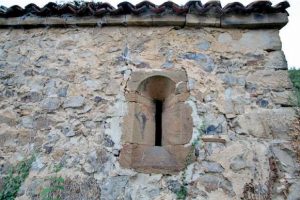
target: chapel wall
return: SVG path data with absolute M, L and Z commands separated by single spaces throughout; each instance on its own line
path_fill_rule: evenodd
M 195 143 L 195 161 L 187 167 L 185 180 L 189 184 L 189 195 L 196 197 L 226 199 L 239 199 L 243 194 L 243 186 L 254 178 L 254 184 L 263 190 L 270 179 L 270 163 L 275 162 L 281 177 L 274 182 L 283 189 L 274 191 L 272 195 L 281 198 L 288 187 L 283 180 L 294 175 L 297 171 L 294 154 L 289 143 L 290 139 L 289 132 L 295 116 L 291 101 L 293 97 L 292 85 L 288 77 L 286 60 L 283 52 L 278 30 L 272 29 L 246 30 L 248 29 L 190 28 L 175 29 L 171 27 L 98 27 L 94 28 L 5 29 L 0 29 L 0 162 L 3 172 L 10 166 L 35 152 L 37 158 L 19 195 L 19 199 L 36 198 L 43 185 L 45 178 L 51 175 L 53 167 L 61 163 L 63 167 L 59 173 L 67 179 L 75 180 L 83 185 L 93 182 L 92 190 L 86 190 L 86 195 L 99 195 L 103 199 L 130 198 L 152 198 L 175 199 L 176 187 L 182 185 L 182 173 L 166 176 L 161 174 L 151 175 L 120 167 L 119 156 L 123 144 L 122 135 L 127 126 L 123 121 L 131 107 L 125 97 L 126 86 L 135 72 L 144 72 L 185 70 L 187 77 L 187 88 L 189 96 L 186 102 L 192 110 L 193 132 L 188 146 L 200 138 L 199 142 Z M 181 152 L 180 148 L 172 151 Z M 205 132 L 198 131 L 201 127 Z M 140 187 L 141 181 L 145 187 Z M 66 196 L 71 195 L 64 191 Z

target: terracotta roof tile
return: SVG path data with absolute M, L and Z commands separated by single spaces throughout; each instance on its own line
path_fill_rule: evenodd
M 212 1 L 208 2 L 203 5 L 200 1 L 189 1 L 184 6 L 180 6 L 170 0 L 160 5 L 156 5 L 148 1 L 143 1 L 135 5 L 128 2 L 122 2 L 115 8 L 107 3 L 86 2 L 80 5 L 76 5 L 68 3 L 61 5 L 51 2 L 41 8 L 34 4 L 30 4 L 23 8 L 17 5 L 7 8 L 3 6 L 0 6 L 0 17 L 3 18 L 19 17 L 24 16 L 31 15 L 43 17 L 54 16 L 64 16 L 68 15 L 80 17 L 83 16 L 95 16 L 99 17 L 107 15 L 113 15 L 111 16 L 130 14 L 139 16 L 140 15 L 163 15 L 168 14 L 181 15 L 185 15 L 189 13 L 196 14 L 202 16 L 216 16 L 236 14 L 243 15 L 254 13 L 268 14 L 271 13 L 287 13 L 286 9 L 291 5 L 286 1 L 282 2 L 274 6 L 273 7 L 271 1 L 256 1 L 246 6 L 238 2 L 230 3 L 223 7 L 223 9 L 219 1 Z

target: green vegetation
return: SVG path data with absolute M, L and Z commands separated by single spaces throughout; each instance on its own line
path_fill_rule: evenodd
M 54 165 L 53 170 L 56 174 L 57 173 L 62 169 L 63 165 L 61 164 L 56 164 L 58 165 Z
M 177 199 L 184 200 L 186 199 L 188 191 L 186 185 L 187 185 L 186 180 L 186 172 L 188 165 L 192 163 L 193 155 L 195 151 L 196 145 L 199 145 L 201 148 L 200 138 L 205 132 L 205 123 L 203 123 L 198 129 L 198 133 L 197 137 L 193 140 L 191 149 L 189 153 L 186 158 L 185 163 L 185 169 L 181 177 L 181 181 L 183 184 L 178 192 L 176 192 L 177 198 Z
M 0 200 L 14 200 L 22 184 L 25 180 L 29 174 L 30 169 L 33 162 L 34 162 L 35 158 L 36 157 L 32 156 L 28 159 L 26 159 L 20 162 L 14 167 L 10 168 L 7 175 L 4 178 L 3 185 L 3 189 L 0 193 Z
M 40 198 L 43 200 L 61 200 L 60 196 L 60 192 L 64 190 L 64 182 L 65 180 L 60 176 L 59 176 L 56 175 L 46 179 L 50 181 L 49 187 L 45 187 L 41 192 L 40 194 Z M 62 168 L 62 165 L 60 164 L 56 165 L 54 165 L 53 171 L 54 173 L 58 173 Z
M 300 107 L 300 69 L 290 69 L 289 72 L 289 76 L 293 84 L 294 89 L 296 98 L 295 103 L 296 106 L 299 107 Z
M 296 98 L 293 102 L 295 106 L 296 113 L 298 116 L 298 117 L 295 121 L 292 127 L 290 135 L 292 136 L 292 145 L 296 153 L 297 157 L 297 160 L 300 164 L 300 69 L 290 69 L 289 72 L 289 76 L 293 84 L 295 96 Z
M 186 199 L 187 193 L 187 187 L 183 185 L 184 186 L 181 186 L 179 191 L 176 193 L 177 197 L 177 199 L 183 200 Z
M 63 191 L 64 189 L 64 180 L 61 176 L 57 177 L 58 176 L 53 176 L 48 179 L 50 182 L 50 186 L 45 188 L 41 191 L 40 196 L 42 200 L 60 200 L 60 191 Z

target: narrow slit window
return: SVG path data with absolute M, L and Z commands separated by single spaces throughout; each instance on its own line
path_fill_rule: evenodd
M 163 101 L 159 100 L 154 100 L 155 108 L 156 108 L 155 113 L 155 146 L 162 146 L 162 115 L 163 105 Z
M 170 70 L 164 71 L 154 71 L 150 73 L 142 71 L 133 72 L 132 77 L 127 82 L 125 97 L 128 102 L 128 111 L 122 124 L 124 125 L 123 129 L 124 133 L 122 135 L 123 145 L 120 153 L 120 157 L 119 161 L 122 167 L 128 168 L 132 168 L 139 172 L 148 173 L 155 173 L 172 174 L 184 169 L 186 159 L 192 147 L 188 144 L 192 137 L 193 129 L 193 122 L 191 117 L 192 111 L 189 105 L 185 103 L 189 96 L 189 92 L 187 89 L 188 80 L 185 71 L 174 71 Z

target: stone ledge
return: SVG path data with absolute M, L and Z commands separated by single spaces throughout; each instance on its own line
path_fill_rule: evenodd
M 141 145 L 135 144 L 125 143 L 120 154 L 119 162 L 122 167 L 127 168 L 131 168 L 138 172 L 145 173 L 171 174 L 177 174 L 185 168 L 186 159 L 189 154 L 191 150 L 191 146 L 186 147 L 183 145 L 173 145 L 161 146 Z M 194 154 L 191 157 L 191 161 L 195 160 Z
M 247 16 L 241 15 L 224 15 L 220 17 L 199 16 L 192 14 L 188 14 L 181 16 L 174 15 L 154 16 L 150 15 L 141 17 L 132 15 L 110 16 L 105 16 L 100 18 L 94 17 L 44 17 L 46 18 L 38 17 L 26 17 L 4 18 L 0 18 L 0 28 L 14 27 L 15 28 L 31 28 L 51 26 L 54 27 L 83 26 L 81 27 L 89 26 L 91 27 L 102 26 L 167 26 L 210 27 L 237 28 L 246 28 L 250 29 L 265 28 L 273 28 L 280 29 L 288 23 L 288 13 L 263 14 L 253 13 Z
M 220 18 L 218 17 L 208 17 L 198 16 L 191 14 L 187 14 L 186 17 L 186 26 L 193 27 L 221 27 Z
M 222 17 L 221 18 L 220 22 L 220 26 L 224 28 L 233 28 L 237 27 L 242 28 L 265 28 L 284 27 L 288 22 L 288 16 L 286 13 L 282 13 L 266 14 L 268 15 L 256 13 L 252 13 L 252 14 L 246 16 L 232 15 L 226 15 Z

